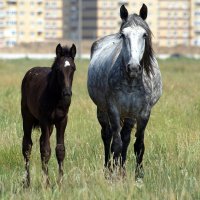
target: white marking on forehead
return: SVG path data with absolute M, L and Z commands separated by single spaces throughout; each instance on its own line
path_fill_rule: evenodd
M 139 26 L 133 26 L 131 27 L 127 27 L 122 30 L 122 31 L 125 36 L 125 37 L 129 39 L 129 42 L 126 41 L 127 46 L 129 47 L 128 49 L 130 56 L 130 60 L 129 62 L 134 64 L 135 65 L 139 65 L 140 62 L 143 56 L 145 47 L 145 39 L 143 38 L 143 34 L 146 32 L 145 29 Z
M 145 29 L 140 26 L 135 26 L 133 27 L 127 27 L 122 30 L 123 34 L 128 35 L 131 33 L 136 34 L 140 34 L 141 32 L 141 34 L 145 33 Z
M 70 65 L 69 61 L 65 61 L 65 63 L 64 67 L 66 67 L 70 66 Z

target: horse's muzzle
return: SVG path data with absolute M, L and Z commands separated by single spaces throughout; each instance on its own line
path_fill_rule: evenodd
M 63 88 L 62 95 L 64 97 L 71 97 L 72 95 L 71 89 L 69 88 L 65 88 L 64 90 Z
M 135 67 L 134 67 L 129 64 L 128 64 L 126 68 L 128 75 L 130 78 L 135 78 L 139 76 L 137 75 L 140 75 L 142 71 L 142 67 L 139 65 Z

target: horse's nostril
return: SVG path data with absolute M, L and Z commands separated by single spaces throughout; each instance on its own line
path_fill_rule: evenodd
M 71 96 L 72 94 L 72 92 L 70 90 L 66 89 L 67 90 L 63 90 L 63 96 Z
M 130 72 L 131 70 L 130 64 L 128 64 L 127 67 L 127 72 Z

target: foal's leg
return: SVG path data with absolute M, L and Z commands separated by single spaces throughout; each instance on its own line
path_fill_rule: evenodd
M 120 155 L 121 157 L 122 146 L 122 142 L 120 133 L 121 129 L 120 120 L 120 116 L 117 109 L 114 106 L 110 105 L 109 112 L 108 111 L 109 117 L 109 119 L 111 127 L 113 140 L 112 139 L 111 151 L 114 155 L 113 154 L 114 161 L 114 165 L 118 166 L 118 160 Z
M 50 181 L 49 183 L 48 170 L 48 162 L 50 158 L 51 154 L 50 141 L 50 137 L 52 130 L 52 126 L 47 125 L 46 123 L 42 123 L 41 126 L 41 131 L 42 133 L 40 139 L 40 150 L 42 165 L 42 169 L 44 173 L 44 176 L 46 185 L 49 185 Z
M 135 135 L 136 139 L 134 146 L 134 150 L 136 158 L 136 162 L 135 179 L 137 180 L 144 177 L 143 164 L 142 166 L 143 155 L 145 150 L 144 141 L 144 132 L 149 119 L 149 117 L 145 119 L 137 119 L 137 130 Z
M 137 122 L 133 119 L 125 118 L 124 121 L 123 126 L 121 132 L 121 137 L 123 145 L 122 148 L 122 152 L 121 165 L 124 169 L 125 171 L 125 163 L 126 159 L 127 151 L 130 141 L 132 128 L 135 126 L 133 125 Z
M 65 152 L 64 137 L 65 130 L 67 123 L 67 118 L 66 116 L 63 120 L 55 124 L 56 128 L 56 137 L 57 143 L 55 151 L 56 149 L 56 155 L 59 167 L 59 174 L 58 183 L 61 183 L 62 182 L 63 172 L 63 161 L 65 156 Z
M 109 121 L 107 113 L 103 112 L 101 112 L 97 107 L 97 117 L 100 124 L 102 128 L 101 131 L 101 136 L 104 144 L 105 158 L 105 165 L 104 163 L 105 168 L 110 168 L 111 163 L 110 162 L 110 145 L 112 137 L 111 131 L 110 128 Z
M 27 109 L 26 111 L 22 109 L 23 127 L 24 134 L 22 144 L 22 152 L 24 157 L 25 163 L 25 176 L 23 181 L 24 187 L 29 187 L 30 185 L 30 172 L 29 168 L 30 164 L 30 158 L 32 146 L 32 142 L 31 135 L 33 123 L 33 118 L 30 113 L 28 113 Z

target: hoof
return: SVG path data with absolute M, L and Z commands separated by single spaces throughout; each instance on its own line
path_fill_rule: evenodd
M 50 187 L 50 181 L 48 176 L 47 175 L 43 175 L 43 184 L 46 189 Z
M 23 188 L 27 188 L 30 187 L 30 177 L 28 172 L 25 172 L 22 182 Z
M 142 180 L 144 177 L 144 172 L 143 167 L 137 167 L 135 171 L 135 179 L 136 181 L 140 179 Z
M 123 179 L 126 178 L 126 168 L 125 167 L 121 167 L 120 172 L 120 174 Z
M 113 171 L 114 170 L 107 168 L 109 167 L 105 167 L 103 171 L 104 172 L 104 176 L 106 180 L 111 180 L 112 175 Z
M 114 156 L 119 157 L 120 153 L 121 155 L 122 147 L 122 143 L 121 139 L 115 140 L 117 141 L 113 140 L 111 147 L 111 152 L 114 153 Z
M 59 188 L 61 188 L 63 181 L 63 175 L 59 175 L 58 179 L 57 180 L 57 184 Z
M 22 181 L 22 185 L 24 189 L 31 187 L 30 186 L 30 181 L 29 181 L 25 179 Z
M 140 189 L 144 186 L 143 179 L 142 178 L 138 178 L 134 181 L 136 182 L 136 187 Z

